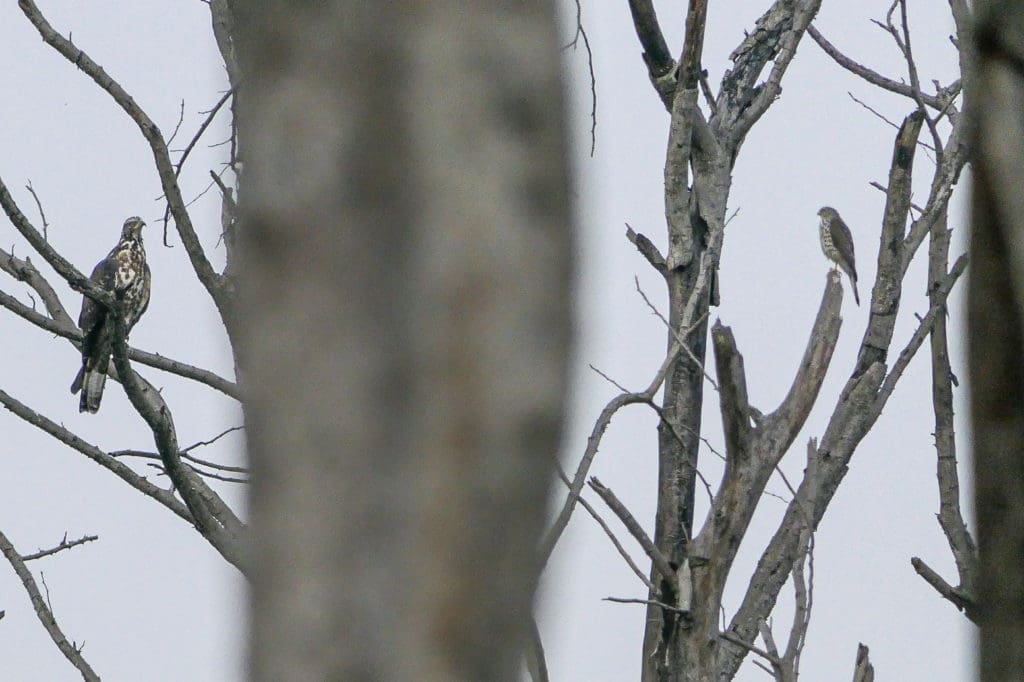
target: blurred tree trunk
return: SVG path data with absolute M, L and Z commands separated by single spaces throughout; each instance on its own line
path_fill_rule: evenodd
M 976 499 L 981 567 L 981 681 L 1019 680 L 1024 673 L 1024 501 L 1024 191 L 1024 1 L 979 3 L 976 30 L 977 64 L 969 90 L 975 127 L 975 148 L 971 254 L 972 270 L 969 289 L 969 334 Z
M 545 513 L 551 467 L 562 427 L 570 340 L 571 237 L 562 95 L 554 6 L 546 0 L 524 2 L 234 3 L 240 80 L 239 107 L 243 175 L 240 286 L 249 445 L 254 471 L 252 518 L 255 533 L 250 664 L 254 680 L 507 680 L 516 679 L 538 570 L 535 552 Z

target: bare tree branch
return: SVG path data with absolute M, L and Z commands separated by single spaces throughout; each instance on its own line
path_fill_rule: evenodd
M 660 609 L 687 615 L 688 611 L 657 600 L 649 599 L 624 598 L 616 597 L 606 597 L 601 600 L 614 603 L 625 604 L 637 604 L 650 606 L 654 606 Z
M 626 224 L 627 230 L 626 235 L 628 240 L 635 245 L 638 251 L 660 274 L 665 275 L 666 271 L 666 261 L 657 248 L 646 236 L 635 232 L 628 223 Z
M 826 277 L 826 285 L 802 360 L 788 392 L 778 407 L 764 418 L 760 437 L 770 445 L 770 449 L 780 458 L 789 447 L 804 424 L 816 400 L 830 364 L 842 325 L 841 310 L 843 291 L 839 274 L 830 272 Z
M 719 379 L 719 392 L 726 447 L 726 472 L 722 479 L 729 479 L 731 475 L 730 468 L 744 465 L 750 456 L 751 426 L 751 407 L 748 401 L 746 378 L 742 357 L 739 353 L 731 329 L 723 326 L 719 320 L 712 328 L 712 336 L 716 362 L 716 373 Z
M 932 399 L 935 422 L 935 439 L 938 487 L 940 500 L 938 519 L 948 542 L 956 564 L 960 585 L 956 592 L 967 596 L 968 601 L 975 601 L 978 564 L 977 548 L 963 518 L 960 506 L 960 492 L 954 424 L 953 395 L 953 374 L 949 358 L 944 299 L 939 289 L 948 276 L 947 270 L 950 236 L 946 221 L 948 211 L 943 210 L 932 225 L 929 252 L 929 296 L 932 306 L 940 309 L 931 326 Z M 918 567 L 919 560 L 915 558 L 912 562 L 920 574 L 928 580 Z M 974 620 L 973 608 L 966 614 Z M 962 611 L 966 608 L 954 602 Z M 948 600 L 947 593 L 940 591 Z
M 763 650 L 754 645 L 739 638 L 731 632 L 725 632 L 718 635 L 722 639 L 763 658 L 773 665 L 773 667 L 778 667 L 780 662 L 777 656 Z
M 870 317 L 858 358 L 856 372 L 862 372 L 875 363 L 885 361 L 897 317 L 902 291 L 902 273 L 904 243 L 907 216 L 909 212 L 913 163 L 917 140 L 923 121 L 923 114 L 919 109 L 907 116 L 896 137 L 890 169 L 887 196 L 878 261 L 876 280 L 871 297 Z
M 228 89 L 209 111 L 194 135 L 186 146 L 182 151 L 179 159 L 174 168 L 175 178 L 179 177 L 183 166 L 189 155 L 228 99 L 234 95 L 234 89 Z
M 187 449 L 181 450 L 181 458 L 190 462 L 216 470 L 236 473 L 249 474 L 252 472 L 246 467 L 225 465 L 194 457 L 186 453 Z M 122 457 L 131 457 L 135 458 L 155 460 L 159 461 L 161 458 L 158 453 L 135 450 L 120 450 L 111 452 L 110 456 L 117 458 Z
M 818 471 L 813 484 L 805 478 L 798 487 L 796 497 L 790 502 L 774 536 L 762 554 L 741 605 L 734 616 L 728 629 L 745 641 L 752 641 L 758 631 L 758 623 L 765 619 L 773 607 L 777 596 L 789 575 L 799 549 L 801 531 L 807 527 L 806 511 L 811 510 L 813 526 L 817 525 L 845 473 L 847 464 L 857 444 L 871 427 L 873 402 L 884 377 L 884 365 L 877 363 L 862 374 L 852 376 L 838 401 L 818 450 Z M 730 675 L 735 674 L 744 655 L 740 649 L 721 651 L 720 670 Z M 813 507 L 805 502 L 811 499 L 815 500 Z
M 961 118 L 955 122 L 946 142 L 945 153 L 934 174 L 928 200 L 921 216 L 911 224 L 904 242 L 903 254 L 904 260 L 902 269 L 905 274 L 914 255 L 934 224 L 946 210 L 953 187 L 957 181 L 970 153 L 966 138 L 969 128 L 967 119 Z
M 670 565 L 668 560 L 660 551 L 632 515 L 610 489 L 605 486 L 595 477 L 591 477 L 589 485 L 618 517 L 651 559 L 654 566 L 665 580 L 671 583 L 675 583 L 677 576 L 676 570 Z
M 539 552 L 541 565 L 545 565 L 567 524 L 581 492 L 605 431 L 614 415 L 620 408 L 633 404 L 650 404 L 665 378 L 667 371 L 679 354 L 681 349 L 680 344 L 676 343 L 666 357 L 651 383 L 646 390 L 638 393 L 622 393 L 611 400 L 602 411 L 595 423 L 588 441 L 587 446 L 575 473 L 569 493 L 556 519 L 542 541 Z
M 31 195 L 35 202 L 39 213 L 42 224 L 42 229 L 44 240 L 48 238 L 48 229 L 49 225 L 45 215 L 41 201 L 32 185 L 31 181 L 29 181 L 25 188 Z
M 906 0 L 899 0 L 899 5 L 901 18 L 902 36 L 901 47 L 907 66 L 914 99 L 917 103 L 932 137 L 936 159 L 936 163 L 941 163 L 944 151 L 942 142 L 936 126 L 936 121 L 929 115 L 921 88 L 919 72 L 913 55 L 907 10 Z
M 953 587 L 918 557 L 913 557 L 910 562 L 916 572 L 943 597 L 949 601 L 959 610 L 963 612 L 973 622 L 978 623 L 979 617 L 977 603 L 971 595 L 964 593 L 962 589 Z
M 59 275 L 64 278 L 73 289 L 109 306 L 114 298 L 110 294 L 94 284 L 71 263 L 56 251 L 30 222 L 14 201 L 2 179 L 0 179 L 0 205 L 16 229 Z
M 157 354 L 130 347 L 128 353 L 130 359 L 166 372 L 199 382 L 217 390 L 224 394 L 237 400 L 241 400 L 241 392 L 238 385 L 208 370 L 197 367 Z M 74 323 L 66 324 L 54 320 L 34 311 L 3 291 L 0 291 L 0 305 L 40 328 L 72 341 L 77 348 L 82 339 L 82 333 Z
M 67 539 L 67 533 L 65 533 L 63 538 L 59 544 L 49 549 L 41 550 L 29 555 L 24 555 L 20 558 L 25 562 L 53 555 L 61 551 L 68 549 L 93 541 L 98 540 L 98 536 L 94 535 L 88 535 L 69 542 Z
M 23 259 L 16 258 L 13 254 L 0 249 L 0 269 L 18 280 L 26 283 L 38 293 L 45 306 L 48 313 L 53 320 L 68 327 L 75 327 L 74 322 L 68 314 L 55 291 L 31 262 L 29 258 Z
M 593 158 L 596 147 L 597 105 L 596 79 L 594 69 L 593 54 L 589 37 L 583 25 L 582 16 L 582 5 L 581 0 L 575 0 L 576 10 L 576 31 L 574 37 L 566 47 L 571 47 L 575 50 L 578 45 L 580 38 L 582 38 L 586 54 L 590 79 L 591 103 L 591 126 L 590 130 L 591 140 L 590 154 Z
M 821 49 L 840 66 L 863 79 L 869 83 L 885 90 L 910 98 L 915 100 L 915 93 L 910 85 L 886 77 L 862 65 L 844 54 L 830 42 L 813 25 L 808 27 L 808 33 Z M 946 107 L 946 99 L 952 100 L 959 91 L 959 82 L 943 91 L 943 99 L 933 95 L 921 93 L 921 98 L 923 102 L 934 109 L 940 110 Z
M 803 35 L 820 8 L 821 0 L 777 0 L 758 21 L 755 30 L 730 56 L 736 65 L 723 81 L 723 87 L 718 99 L 721 109 L 723 94 L 732 102 L 732 107 L 722 129 L 728 131 L 727 147 L 737 150 L 750 129 L 772 105 L 781 92 L 782 79 L 792 60 Z M 773 65 L 765 82 L 754 86 L 770 59 Z
M 15 549 L 6 536 L 0 531 L 0 550 L 11 565 L 21 581 L 30 598 L 33 607 L 42 625 L 61 652 L 78 671 L 86 682 L 99 682 L 100 678 L 94 671 L 81 654 L 81 650 L 68 641 L 56 621 L 51 610 L 42 596 L 31 573 L 25 565 L 24 560 Z
M 636 564 L 629 553 L 620 542 L 615 534 L 604 520 L 587 500 L 581 496 L 577 499 L 580 504 L 600 526 L 610 540 L 617 551 L 631 569 L 651 592 L 655 589 L 652 583 Z M 562 468 L 556 463 L 557 471 L 559 478 L 567 487 L 571 489 L 571 483 Z
M 0 390 L 0 405 L 27 422 L 33 425 L 112 472 L 138 491 L 156 500 L 183 519 L 191 523 L 193 519 L 187 508 L 169 492 L 154 485 L 127 466 L 95 446 L 85 441 L 67 429 L 29 408 L 2 390 Z
M 162 397 L 131 368 L 127 355 L 123 304 L 119 301 L 112 310 L 115 326 L 113 337 L 113 360 L 125 391 L 132 405 L 152 430 L 156 446 L 168 474 L 192 515 L 198 530 L 226 559 L 244 573 L 247 569 L 242 544 L 246 531 L 245 526 L 222 500 L 188 467 L 182 463 L 172 415 Z
M 901 351 L 879 390 L 876 402 L 875 411 L 880 414 L 882 408 L 917 351 L 931 332 L 933 324 L 937 317 L 946 315 L 946 301 L 956 283 L 967 267 L 969 257 L 965 254 L 959 257 L 944 279 L 933 290 L 934 295 L 932 304 L 929 310 L 920 320 L 918 327 L 907 343 Z
M 863 644 L 858 644 L 858 649 L 855 664 L 855 669 L 853 677 L 853 682 L 874 682 L 874 670 L 869 658 L 869 648 Z
M 675 89 L 675 63 L 663 36 L 653 4 L 652 0 L 629 0 L 629 5 L 636 33 L 643 49 L 642 57 L 647 67 L 651 81 L 667 109 L 671 111 L 671 105 Z

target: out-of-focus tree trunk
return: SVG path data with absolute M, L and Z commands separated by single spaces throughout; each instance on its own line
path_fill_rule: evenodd
M 1018 680 L 1024 670 L 1024 513 L 1024 117 L 1024 1 L 978 3 L 977 64 L 969 90 L 975 127 L 974 192 L 972 202 L 971 277 L 969 291 L 969 336 L 976 499 L 981 570 L 981 681 Z
M 517 677 L 537 573 L 536 551 L 564 409 L 570 334 L 571 237 L 561 83 L 554 8 L 548 0 L 523 2 L 235 3 L 240 84 L 240 142 L 245 168 L 241 186 L 243 267 L 240 283 L 249 444 L 253 467 L 252 522 L 255 532 L 250 663 L 254 680 L 509 680 Z

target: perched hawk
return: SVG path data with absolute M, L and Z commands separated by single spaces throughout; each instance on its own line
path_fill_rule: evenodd
M 857 288 L 857 276 L 855 264 L 854 244 L 850 230 L 833 207 L 821 207 L 817 214 L 821 217 L 820 226 L 820 237 L 822 249 L 825 255 L 847 274 L 851 281 L 856 303 L 859 305 L 859 296 Z
M 145 223 L 138 217 L 130 217 L 124 223 L 120 240 L 104 259 L 95 266 L 90 277 L 94 283 L 126 303 L 126 329 L 130 331 L 148 307 L 151 289 L 151 274 L 148 266 L 141 233 Z M 70 387 L 73 394 L 81 390 L 79 411 L 96 413 L 100 405 L 113 345 L 114 321 L 105 306 L 84 296 L 78 323 L 84 334 L 82 345 L 82 366 Z

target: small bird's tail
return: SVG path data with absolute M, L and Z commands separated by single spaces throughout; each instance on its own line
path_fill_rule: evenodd
M 859 307 L 860 302 L 859 299 L 859 294 L 857 288 L 857 281 L 854 276 L 851 281 L 856 303 Z

